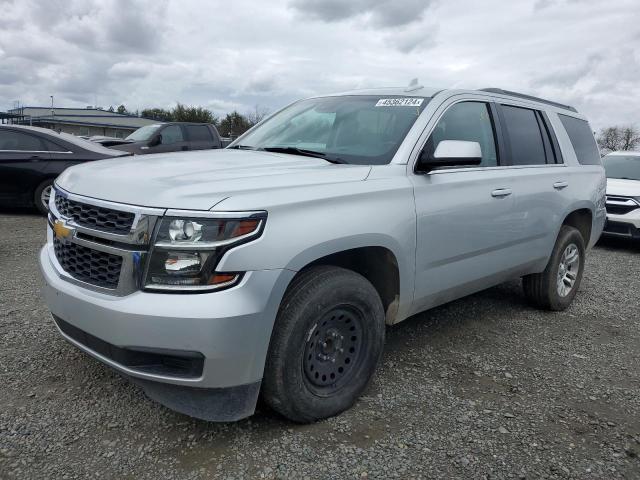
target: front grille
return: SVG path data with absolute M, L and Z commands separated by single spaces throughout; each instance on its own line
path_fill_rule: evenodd
M 111 289 L 117 289 L 122 263 L 122 257 L 85 247 L 81 245 L 72 243 L 64 243 L 54 237 L 54 249 L 56 257 L 62 268 L 73 277 L 84 282 L 94 285 Z
M 607 203 L 606 206 L 607 213 L 618 215 L 623 215 L 628 213 L 640 207 L 637 205 L 625 205 L 611 204 Z
M 56 193 L 55 198 L 55 204 L 58 211 L 63 216 L 73 220 L 78 225 L 108 233 L 119 234 L 128 234 L 132 226 L 135 217 L 134 213 L 115 210 L 74 201 L 66 198 Z
M 606 200 L 606 207 L 607 213 L 617 215 L 623 215 L 640 208 L 639 204 L 631 198 L 622 196 L 607 195 Z

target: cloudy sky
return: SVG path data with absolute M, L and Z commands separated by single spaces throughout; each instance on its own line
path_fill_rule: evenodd
M 177 102 L 205 106 L 220 115 L 235 108 L 244 113 L 257 105 L 273 110 L 293 100 L 310 95 L 374 86 L 405 85 L 416 76 L 424 86 L 475 88 L 493 86 L 516 90 L 575 105 L 591 119 L 594 129 L 613 124 L 640 124 L 640 2 L 636 0 L 447 0 L 234 0 L 225 2 L 188 0 L 119 1 L 115 0 L 0 0 L 0 111 L 14 106 L 16 100 L 25 105 L 47 105 L 54 94 L 56 106 L 125 105 L 131 110 L 154 106 L 170 107 Z

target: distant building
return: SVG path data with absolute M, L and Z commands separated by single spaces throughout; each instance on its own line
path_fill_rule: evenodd
M 9 110 L 5 118 L 9 123 L 35 126 L 47 128 L 80 136 L 92 136 L 96 135 L 123 138 L 142 126 L 161 123 L 157 121 L 130 115 L 121 114 L 92 107 L 82 108 L 23 107 Z

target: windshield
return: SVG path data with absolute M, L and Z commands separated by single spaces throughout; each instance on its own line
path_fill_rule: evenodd
M 127 135 L 126 140 L 139 141 L 145 141 L 150 139 L 162 125 L 160 124 L 155 124 L 151 125 L 147 125 L 136 130 L 128 136 Z
M 230 148 L 246 148 L 278 151 L 282 153 L 303 154 L 322 157 L 331 162 L 369 165 L 386 164 L 390 162 L 411 127 L 428 102 L 428 98 L 420 97 L 339 96 L 308 99 L 293 104 L 264 122 L 234 144 Z
M 609 155 L 603 158 L 603 162 L 607 178 L 629 179 L 634 180 L 640 180 L 640 156 Z

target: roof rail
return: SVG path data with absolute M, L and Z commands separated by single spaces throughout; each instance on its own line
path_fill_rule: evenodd
M 577 111 L 574 107 L 556 102 L 525 94 L 520 93 L 501 89 L 499 88 L 484 88 L 479 90 L 482 91 L 501 94 L 516 97 L 543 103 L 554 106 L 560 108 L 572 111 L 577 113 Z

